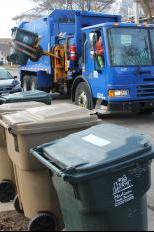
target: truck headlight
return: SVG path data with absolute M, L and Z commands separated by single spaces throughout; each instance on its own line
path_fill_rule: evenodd
M 130 95 L 130 91 L 128 90 L 109 90 L 109 97 L 126 97 Z

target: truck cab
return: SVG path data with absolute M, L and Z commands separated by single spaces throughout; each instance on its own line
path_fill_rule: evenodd
M 83 62 L 82 69 L 82 76 L 75 80 L 76 83 L 73 87 L 73 98 L 76 103 L 82 106 L 90 108 L 94 108 L 98 100 L 101 105 L 101 109 L 107 111 L 148 111 L 154 111 L 154 43 L 154 27 L 141 25 L 120 23 L 106 23 L 82 29 L 82 37 L 83 51 L 82 58 Z M 102 40 L 102 46 L 104 51 L 102 55 L 97 55 L 97 44 L 100 36 Z

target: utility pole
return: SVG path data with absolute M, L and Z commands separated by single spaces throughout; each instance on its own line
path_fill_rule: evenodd
M 87 5 L 88 11 L 92 10 L 91 9 L 91 0 L 88 0 Z
M 140 19 L 139 13 L 139 9 L 140 5 L 139 2 L 141 1 L 137 0 L 135 4 L 135 20 L 136 24 L 139 24 L 139 20 L 140 22 L 139 17 Z

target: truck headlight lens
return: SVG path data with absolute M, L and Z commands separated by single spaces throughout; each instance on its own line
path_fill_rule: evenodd
M 130 91 L 128 90 L 109 90 L 109 97 L 126 97 L 130 95 Z

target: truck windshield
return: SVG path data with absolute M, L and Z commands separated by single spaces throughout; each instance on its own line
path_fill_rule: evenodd
M 109 39 L 110 53 L 112 66 L 151 66 L 152 64 L 152 58 L 151 54 L 149 38 L 148 34 L 148 30 L 140 28 L 141 29 L 133 28 L 112 28 L 114 29 L 109 29 L 108 34 L 109 32 Z

